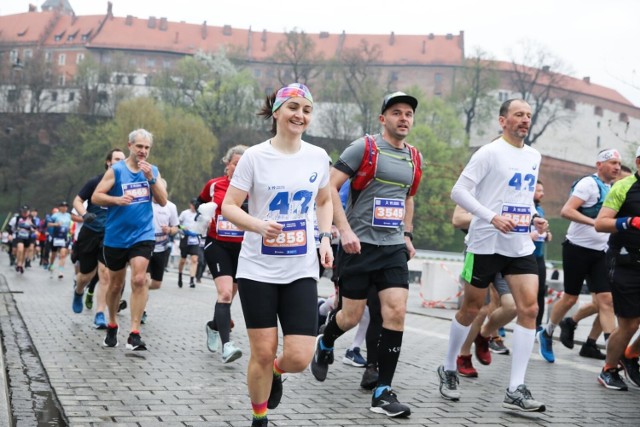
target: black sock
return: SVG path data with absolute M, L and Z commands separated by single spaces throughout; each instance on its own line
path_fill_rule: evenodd
M 231 318 L 230 311 L 231 303 L 218 303 L 217 301 L 215 308 L 214 318 L 220 335 L 221 341 L 223 345 L 230 340 L 230 322 Z
M 592 346 L 596 346 L 596 342 L 595 340 L 591 338 L 587 338 L 587 340 L 585 344 L 588 345 Z
M 343 335 L 346 331 L 341 330 L 337 324 L 336 315 L 331 316 L 327 325 L 325 329 L 322 341 L 325 347 L 332 348 L 334 345 L 336 339 Z
M 96 286 L 99 280 L 98 273 L 96 273 L 89 283 L 88 286 L 88 292 L 93 294 Z
M 609 337 L 610 337 L 610 333 L 604 333 L 604 338 L 605 342 L 608 341 Z
M 378 357 L 379 375 L 378 386 L 383 385 L 390 386 L 394 376 L 401 349 L 403 335 L 403 331 L 394 331 L 382 328 L 378 350 Z

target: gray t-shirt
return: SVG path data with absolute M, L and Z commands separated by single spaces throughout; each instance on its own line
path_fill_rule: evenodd
M 359 192 L 350 191 L 346 212 L 348 221 L 353 231 L 362 242 L 382 246 L 405 244 L 403 222 L 405 203 L 413 178 L 413 168 L 409 148 L 405 146 L 400 149 L 394 147 L 384 140 L 380 134 L 375 134 L 375 139 L 380 152 L 378 159 L 375 177 L 365 189 Z M 343 152 L 334 167 L 353 178 L 362 160 L 365 147 L 364 137 L 352 142 Z

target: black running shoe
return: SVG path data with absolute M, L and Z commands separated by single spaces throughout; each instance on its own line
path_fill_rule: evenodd
M 366 367 L 361 380 L 360 387 L 368 390 L 372 390 L 376 387 L 378 382 L 379 374 L 376 364 L 369 363 Z
M 127 308 L 127 301 L 125 300 L 121 300 L 119 304 L 118 311 L 118 313 Z
M 281 375 L 276 375 L 274 372 L 273 376 L 272 385 L 270 393 L 268 400 L 267 407 L 269 409 L 273 409 L 277 408 L 281 400 L 283 393 L 283 380 Z
M 253 419 L 251 426 L 252 427 L 267 427 L 268 425 L 268 421 L 267 417 L 263 417 L 265 418 L 255 419 Z
M 128 337 L 126 348 L 129 350 L 138 351 L 142 351 L 147 350 L 146 344 L 143 342 L 139 334 L 137 333 L 133 333 L 133 332 L 129 334 L 129 339 Z
M 105 340 L 104 338 L 103 346 L 108 347 L 117 347 L 118 345 L 118 340 L 117 336 L 118 332 L 118 328 L 116 325 L 115 327 L 107 326 L 107 330 Z
M 593 343 L 585 342 L 581 348 L 579 355 L 586 358 L 591 358 L 599 360 L 606 360 L 606 355 L 598 348 L 597 344 Z
M 390 417 L 407 417 L 412 413 L 409 407 L 399 402 L 395 393 L 389 388 L 388 388 L 383 391 L 379 397 L 375 398 L 375 391 L 372 400 L 372 404 L 370 410 L 373 412 L 386 415 Z
M 561 330 L 560 336 L 560 340 L 563 345 L 569 349 L 573 349 L 574 345 L 574 334 L 577 324 L 571 317 L 566 317 L 560 321 L 559 326 Z
M 605 371 L 604 368 L 601 372 L 598 377 L 598 382 L 606 388 L 612 390 L 627 391 L 628 387 L 622 378 L 620 377 L 618 368 L 614 368 Z
M 329 367 L 328 365 L 332 364 L 334 359 L 333 354 L 333 350 L 322 350 L 320 345 L 323 335 L 318 335 L 316 343 L 316 350 L 313 357 L 311 364 L 311 370 L 314 377 L 319 381 L 325 381 L 328 371 Z
M 623 356 L 620 360 L 620 364 L 623 368 L 627 379 L 631 381 L 635 386 L 640 387 L 640 375 L 639 358 L 637 357 L 629 359 Z

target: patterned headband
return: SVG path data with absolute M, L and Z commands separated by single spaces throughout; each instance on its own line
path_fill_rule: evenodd
M 597 162 L 605 162 L 612 159 L 616 159 L 620 160 L 621 158 L 620 154 L 619 153 L 616 149 L 608 149 L 610 150 L 603 151 L 599 153 L 597 158 Z
M 311 93 L 307 87 L 303 84 L 299 83 L 294 83 L 282 88 L 277 92 L 275 101 L 272 108 L 272 112 L 274 112 L 280 108 L 287 100 L 293 97 L 302 97 L 308 100 L 313 103 L 313 99 Z

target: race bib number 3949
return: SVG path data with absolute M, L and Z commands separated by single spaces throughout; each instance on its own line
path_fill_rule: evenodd
M 263 237 L 261 252 L 266 255 L 281 256 L 299 256 L 307 254 L 307 239 L 306 220 L 294 220 L 281 222 L 283 226 L 282 233 L 278 235 L 275 239 L 264 239 Z

